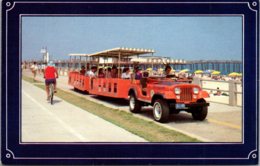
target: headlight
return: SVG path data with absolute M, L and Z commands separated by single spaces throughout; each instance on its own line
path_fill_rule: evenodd
M 179 88 L 175 88 L 175 94 L 177 94 L 177 95 L 181 93 L 181 89 Z
M 199 88 L 193 88 L 193 92 L 194 94 L 198 94 L 199 92 Z

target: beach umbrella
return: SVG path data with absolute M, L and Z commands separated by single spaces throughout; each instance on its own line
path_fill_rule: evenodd
M 179 72 L 181 73 L 185 73 L 189 72 L 189 69 L 184 69 Z
M 146 71 L 152 71 L 152 68 L 147 68 Z
M 204 72 L 201 70 L 197 70 L 193 73 L 198 74 L 202 74 Z
M 214 75 L 218 75 L 222 72 L 218 71 L 214 71 L 210 74 Z
M 163 68 L 159 68 L 158 71 L 164 71 L 164 69 Z
M 238 73 L 238 76 L 241 77 L 242 77 L 242 73 Z
M 239 76 L 239 73 L 235 72 L 230 73 L 228 76 L 233 77 Z

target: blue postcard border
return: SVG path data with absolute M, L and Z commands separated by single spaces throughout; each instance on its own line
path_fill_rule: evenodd
M 254 164 L 258 163 L 259 141 L 258 143 L 259 131 L 259 66 L 259 1 L 184 1 L 180 2 L 176 1 L 159 2 L 155 1 L 90 1 L 18 1 L 10 1 L 6 0 L 2 2 L 2 40 L 1 93 L 1 103 L 2 127 L 1 131 L 2 139 L 2 162 L 6 164 Z M 221 144 L 209 143 L 165 143 L 131 144 L 132 143 L 116 144 L 104 143 L 96 144 L 23 144 L 20 141 L 20 107 L 21 100 L 19 91 L 20 87 L 20 61 L 21 63 L 20 20 L 21 16 L 26 15 L 32 15 L 36 16 L 47 15 L 51 16 L 74 15 L 83 15 L 101 16 L 139 15 L 147 16 L 152 15 L 156 16 L 185 15 L 239 15 L 243 16 L 244 22 L 244 87 L 243 91 L 244 95 L 244 140 L 242 144 L 226 143 Z

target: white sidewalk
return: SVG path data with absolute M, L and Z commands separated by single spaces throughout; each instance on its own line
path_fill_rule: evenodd
M 117 126 L 98 117 L 55 96 L 54 99 L 54 105 L 52 105 L 46 101 L 46 96 L 45 91 L 27 82 L 22 81 L 22 93 L 21 128 L 22 129 L 21 134 L 22 142 L 145 142 L 145 140 Z

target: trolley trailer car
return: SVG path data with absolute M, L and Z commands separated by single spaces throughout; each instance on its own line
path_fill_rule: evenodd
M 130 79 L 121 79 L 120 73 L 118 70 L 118 77 L 116 78 L 104 78 L 90 77 L 82 75 L 81 76 L 79 72 L 69 72 L 69 84 L 75 88 L 81 90 L 81 91 L 85 91 L 91 94 L 110 97 L 117 98 L 123 98 L 128 99 L 128 90 L 126 90 L 130 87 L 131 81 Z M 99 66 L 116 65 L 120 69 L 123 67 L 130 67 L 132 64 L 131 60 L 130 62 L 131 57 L 138 57 L 139 55 L 146 54 L 153 54 L 155 50 L 147 49 L 124 48 L 114 48 L 112 49 L 111 49 L 95 53 L 86 55 L 87 56 L 97 59 L 97 61 L 95 64 L 99 69 Z M 109 64 L 107 61 L 106 63 L 104 59 L 108 59 L 109 58 L 113 59 L 112 60 Z

